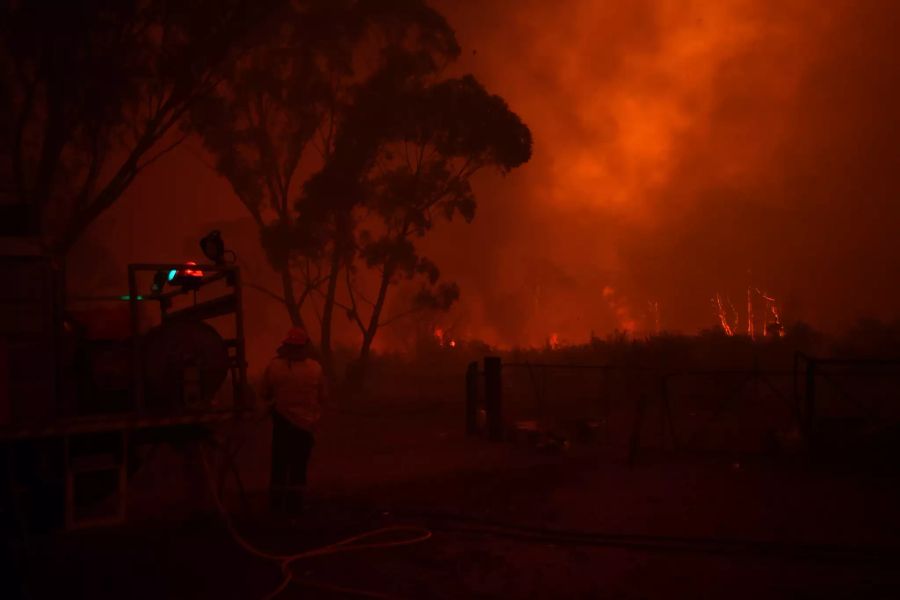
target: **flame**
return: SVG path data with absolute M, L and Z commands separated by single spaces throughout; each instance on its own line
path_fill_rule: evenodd
M 784 337 L 785 333 L 783 323 L 782 323 L 780 314 L 776 305 L 774 303 L 770 305 L 771 312 L 774 320 L 773 322 L 777 327 L 778 337 Z
M 751 340 L 755 339 L 754 322 L 753 311 L 753 307 L 750 286 L 747 289 L 747 333 Z
M 757 292 L 764 301 L 766 307 L 764 327 L 764 336 L 768 335 L 770 328 L 774 329 L 779 337 L 784 337 L 784 329 L 779 310 L 777 306 L 776 299 L 764 292 L 757 289 Z
M 728 320 L 728 316 L 721 298 L 720 294 L 717 292 L 713 301 L 715 305 L 719 321 L 723 331 L 728 336 L 734 336 L 734 331 Z
M 754 292 L 764 304 L 763 319 L 763 337 L 768 336 L 771 331 L 776 331 L 779 337 L 784 337 L 784 329 L 782 319 L 775 298 L 755 287 L 747 286 L 747 334 L 751 339 L 755 339 L 756 332 L 754 310 Z M 712 301 L 720 324 L 725 334 L 733 337 L 737 331 L 740 320 L 740 316 L 729 300 L 728 306 L 733 314 L 733 319 L 729 320 L 728 312 L 720 294 L 718 292 Z
M 455 348 L 457 344 L 458 343 L 454 340 L 450 340 L 449 345 L 451 348 Z
M 557 333 L 552 333 L 549 338 L 548 343 L 551 349 L 556 350 L 560 347 L 559 337 Z

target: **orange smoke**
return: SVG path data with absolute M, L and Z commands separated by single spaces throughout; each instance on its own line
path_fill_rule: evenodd
M 900 169 L 895 168 L 900 146 L 900 54 L 895 50 L 900 3 L 847 0 L 598 1 L 592 0 L 436 0 L 465 49 L 456 71 L 474 73 L 492 93 L 500 94 L 533 130 L 535 146 L 532 162 L 504 177 L 486 173 L 472 181 L 479 204 L 475 222 L 440 225 L 419 243 L 421 252 L 439 264 L 443 278 L 460 283 L 462 297 L 449 317 L 466 335 L 500 345 L 543 345 L 550 330 L 563 340 L 586 341 L 591 331 L 659 329 L 658 309 L 633 310 L 654 301 L 665 308 L 665 328 L 689 333 L 708 326 L 714 317 L 725 332 L 771 335 L 798 318 L 820 328 L 844 327 L 865 314 L 884 319 L 900 318 L 900 290 L 895 271 L 900 257 L 895 228 L 900 219 Z M 95 226 L 96 239 L 111 240 L 114 252 L 94 253 L 120 261 L 182 260 L 196 256 L 196 241 L 213 225 L 247 232 L 229 240 L 255 282 L 275 282 L 259 248 L 257 232 L 227 187 L 184 147 L 158 160 L 129 190 L 126 198 Z M 285 315 L 268 300 L 248 293 L 248 326 L 275 341 L 284 327 Z M 746 288 L 748 272 L 765 286 L 767 300 L 751 292 L 747 321 L 719 294 L 710 315 L 709 291 L 719 289 L 737 301 Z M 379 333 L 379 344 L 401 346 L 404 328 Z M 408 297 L 397 293 L 391 313 L 403 312 Z
M 534 160 L 506 178 L 483 177 L 475 183 L 480 202 L 477 220 L 464 234 L 457 229 L 428 247 L 447 275 L 460 280 L 474 333 L 505 344 L 544 340 L 548 326 L 567 339 L 584 339 L 591 329 L 603 334 L 616 328 L 634 330 L 637 314 L 596 301 L 596 290 L 610 287 L 633 307 L 657 300 L 666 307 L 666 328 L 690 332 L 709 325 L 705 289 L 745 289 L 746 273 L 760 274 L 793 319 L 809 320 L 818 327 L 853 321 L 861 314 L 900 316 L 900 288 L 887 266 L 900 260 L 888 223 L 900 219 L 900 173 L 890 158 L 900 154 L 900 127 L 895 107 L 900 104 L 900 66 L 894 38 L 900 3 L 802 0 L 645 1 L 539 0 L 456 2 L 438 2 L 466 49 L 460 70 L 471 70 L 507 100 L 535 132 Z M 776 318 L 754 298 L 746 309 L 757 314 L 741 324 L 741 334 L 760 336 L 762 322 Z M 535 303 L 530 271 L 540 262 L 540 307 Z M 866 211 L 853 208 L 865 197 Z
M 626 332 L 635 332 L 637 329 L 637 321 L 632 317 L 630 309 L 626 303 L 622 299 L 618 297 L 615 290 L 610 286 L 603 286 L 602 295 L 615 316 L 617 323 L 617 329 Z

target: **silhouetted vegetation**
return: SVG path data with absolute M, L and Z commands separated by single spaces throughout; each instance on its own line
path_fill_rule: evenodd
M 438 380 L 459 380 L 468 362 L 481 360 L 487 355 L 501 356 L 505 362 L 559 365 L 604 365 L 628 368 L 641 367 L 660 373 L 727 370 L 791 371 L 796 352 L 818 357 L 867 358 L 900 358 L 900 323 L 885 323 L 874 320 L 861 320 L 858 325 L 840 334 L 825 335 L 802 322 L 787 325 L 784 337 L 769 337 L 753 340 L 745 336 L 727 336 L 719 328 L 706 330 L 694 335 L 667 333 L 635 338 L 623 332 L 615 332 L 605 337 L 595 337 L 588 343 L 562 346 L 555 349 L 548 347 L 493 348 L 483 341 L 459 339 L 453 348 L 442 345 L 433 336 L 423 335 L 412 353 L 389 353 L 378 356 L 372 366 L 377 381 L 367 387 L 372 392 L 387 396 L 398 392 L 390 383 L 399 379 L 401 373 L 431 374 Z M 437 385 L 420 387 L 425 396 L 447 396 L 447 390 Z M 458 388 L 451 393 L 460 393 Z
M 216 169 L 226 177 L 258 226 L 270 264 L 281 275 L 282 293 L 262 290 L 284 305 L 294 325 L 307 324 L 302 310 L 312 304 L 319 324 L 319 347 L 327 370 L 334 376 L 333 331 L 336 311 L 341 311 L 358 330 L 360 342 L 350 378 L 361 379 L 378 328 L 417 311 L 446 311 L 460 294 L 456 284 L 440 281 L 439 267 L 418 253 L 413 240 L 425 236 L 437 221 L 458 215 L 471 222 L 477 202 L 468 179 L 485 166 L 507 171 L 530 159 L 531 133 L 500 97 L 490 95 L 473 77 L 444 78 L 444 69 L 460 53 L 453 31 L 439 14 L 418 1 L 317 3 L 295 5 L 271 39 L 237 62 L 229 77 L 194 108 L 191 122 L 216 160 Z M 390 286 L 403 281 L 419 284 L 411 306 L 395 315 L 384 315 Z M 373 291 L 363 289 L 374 280 Z
M 177 126 L 196 99 L 218 85 L 229 61 L 255 40 L 259 25 L 274 13 L 283 0 L 190 0 L 174 3 L 155 0 L 144 2 L 107 2 L 103 1 L 55 2 L 33 0 L 0 4 L 0 194 L 3 198 L 3 228 L 7 233 L 40 235 L 46 251 L 64 255 L 83 231 L 125 192 L 140 172 L 184 139 Z

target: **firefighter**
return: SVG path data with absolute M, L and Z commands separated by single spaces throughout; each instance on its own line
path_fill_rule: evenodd
M 273 510 L 295 518 L 302 510 L 303 491 L 307 480 L 307 466 L 314 443 L 313 429 L 320 417 L 325 394 L 325 381 L 321 365 L 312 356 L 309 335 L 301 328 L 295 327 L 290 330 L 265 370 L 262 382 L 261 396 L 272 409 L 273 425 L 270 500 Z

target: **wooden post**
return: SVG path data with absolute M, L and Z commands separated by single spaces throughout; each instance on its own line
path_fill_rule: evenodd
M 628 465 L 631 466 L 635 464 L 640 445 L 640 437 L 643 426 L 644 416 L 647 400 L 643 393 L 637 396 L 634 425 L 630 436 L 627 460 Z
M 759 391 L 760 367 L 759 362 L 759 358 L 756 354 L 753 361 L 753 388 L 754 386 L 753 400 L 755 404 L 754 409 L 756 409 L 760 402 Z
M 477 434 L 478 430 L 477 420 L 478 402 L 478 365 L 477 361 L 473 361 L 468 366 L 466 372 L 466 398 L 465 413 L 466 435 L 471 436 Z
M 487 416 L 487 422 L 488 436 L 491 441 L 502 441 L 502 436 L 502 363 L 500 357 L 484 357 L 485 386 L 485 405 Z
M 815 379 L 816 361 L 812 359 L 807 359 L 806 383 L 805 398 L 805 421 L 808 436 L 811 436 L 814 422 L 816 409 L 815 404 Z
M 140 414 L 144 409 L 144 392 L 143 369 L 139 340 L 140 334 L 140 318 L 137 298 L 138 294 L 137 271 L 135 265 L 128 265 L 129 298 L 131 339 L 132 369 L 131 377 L 132 409 Z
M 125 522 L 127 514 L 128 490 L 128 430 L 124 428 L 121 432 L 121 445 L 120 449 L 122 454 L 120 460 L 118 474 L 118 505 L 116 515 L 117 522 Z
M 793 374 L 792 379 L 793 393 L 794 413 L 798 427 L 803 422 L 801 416 L 801 405 L 798 379 L 799 375 L 799 367 L 801 358 L 801 354 L 798 350 L 794 355 L 793 364 Z
M 667 429 L 673 450 L 677 450 L 677 442 L 669 399 L 668 388 L 668 375 L 660 375 L 660 392 L 662 417 L 663 421 L 663 437 Z
M 0 337 L 0 426 L 13 424 L 13 415 L 14 415 L 10 382 L 11 382 L 11 375 L 9 357 L 6 340 Z
M 64 498 L 64 526 L 66 530 L 70 530 L 74 528 L 75 522 L 75 516 L 74 475 L 71 467 L 70 444 L 70 436 L 66 433 L 63 438 L 63 450 L 64 472 L 65 483 Z

